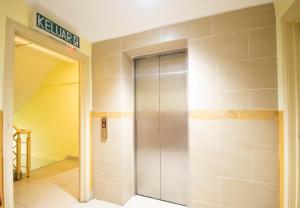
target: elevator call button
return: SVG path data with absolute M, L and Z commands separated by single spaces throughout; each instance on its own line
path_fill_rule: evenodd
M 107 118 L 106 117 L 102 117 L 101 120 L 101 140 L 106 140 L 107 138 Z

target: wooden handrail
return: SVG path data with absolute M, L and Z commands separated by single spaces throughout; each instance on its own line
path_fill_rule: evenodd
M 13 137 L 16 143 L 16 176 L 17 180 L 20 180 L 22 176 L 21 165 L 21 142 L 22 142 L 21 135 L 27 135 L 26 140 L 26 171 L 27 177 L 30 177 L 31 165 L 31 135 L 32 131 L 30 130 L 19 129 L 15 124 L 13 127 L 16 132 L 14 133 Z
M 30 130 L 26 130 L 18 128 L 15 124 L 13 127 L 15 129 L 16 133 L 25 134 L 32 133 L 32 131 Z

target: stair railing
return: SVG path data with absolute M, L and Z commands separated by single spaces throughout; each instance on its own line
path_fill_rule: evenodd
M 14 163 L 13 168 L 14 166 L 15 179 L 19 181 L 22 177 L 22 168 L 25 168 L 27 177 L 30 177 L 31 165 L 31 135 L 32 131 L 28 130 L 20 129 L 16 126 L 14 124 L 14 128 L 15 132 L 13 136 L 14 144 Z M 26 153 L 22 153 L 22 144 L 26 144 Z M 26 164 L 22 166 L 22 156 L 26 156 Z

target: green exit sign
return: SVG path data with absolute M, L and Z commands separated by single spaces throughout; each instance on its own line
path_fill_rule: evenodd
M 80 48 L 80 41 L 79 37 L 75 35 L 63 27 L 46 17 L 38 12 L 36 12 L 35 17 L 35 27 L 36 27 L 41 30 L 56 37 L 56 39 L 58 39 L 74 46 L 77 48 Z

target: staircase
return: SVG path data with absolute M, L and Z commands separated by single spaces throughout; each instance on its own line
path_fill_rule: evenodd
M 14 175 L 14 180 L 21 180 L 24 175 L 25 175 L 30 178 L 31 163 L 31 135 L 32 131 L 28 130 L 20 129 L 16 126 L 14 125 L 13 129 L 14 128 L 15 132 L 13 135 L 13 143 L 14 141 L 13 148 L 14 157 L 13 161 Z M 26 162 L 22 162 L 22 158 L 26 158 Z

